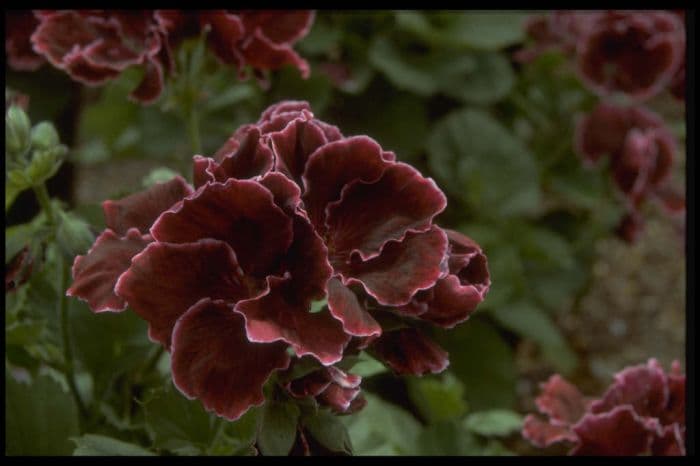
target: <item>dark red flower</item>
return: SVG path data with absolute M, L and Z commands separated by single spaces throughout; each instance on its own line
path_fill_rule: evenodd
M 542 448 L 561 442 L 573 444 L 570 455 L 685 455 L 685 378 L 677 361 L 673 363 L 671 371 L 667 374 L 655 359 L 650 359 L 647 364 L 627 368 L 615 375 L 614 382 L 600 399 L 592 400 L 586 398 L 572 385 L 557 375 L 552 376 L 542 387 L 542 393 L 536 400 L 538 410 L 549 418 L 546 422 L 534 414 L 527 415 L 523 426 L 522 435 L 535 446 Z
M 680 66 L 685 45 L 683 27 L 677 16 L 671 13 L 659 11 L 640 12 L 626 11 L 609 11 L 598 16 L 587 32 L 580 38 L 577 48 L 577 64 L 582 78 L 595 92 L 605 95 L 615 92 L 622 92 L 636 99 L 646 99 L 656 94 L 667 85 Z
M 45 61 L 43 57 L 34 52 L 30 40 L 30 36 L 40 22 L 30 10 L 11 10 L 5 12 L 6 55 L 9 66 L 13 69 L 21 71 L 32 71 L 38 69 Z
M 527 36 L 532 39 L 533 44 L 519 50 L 515 54 L 515 58 L 520 62 L 526 63 L 530 62 L 542 54 L 551 50 L 558 50 L 569 55 L 575 52 L 579 38 L 586 34 L 601 12 L 561 11 L 556 11 L 545 15 L 532 15 L 526 20 L 525 29 Z
M 127 68 L 133 66 L 142 66 L 146 72 L 138 87 L 132 91 L 131 97 L 144 103 L 152 102 L 160 95 L 164 81 L 163 65 L 159 56 L 164 38 L 162 31 L 154 20 L 150 11 L 122 10 L 106 11 L 96 10 L 57 10 L 43 12 L 40 16 L 40 23 L 31 36 L 31 41 L 35 51 L 44 57 L 54 66 L 65 71 L 74 79 L 88 85 L 100 85 L 116 77 Z
M 95 312 L 130 308 L 149 323 L 149 336 L 172 352 L 173 379 L 181 391 L 222 416 L 233 420 L 263 401 L 262 388 L 273 371 L 282 369 L 303 356 L 313 357 L 324 367 L 286 387 L 295 396 L 311 396 L 336 412 L 349 412 L 364 406 L 359 393 L 360 379 L 332 367 L 346 354 L 368 346 L 399 373 L 439 372 L 447 366 L 447 354 L 415 329 L 409 328 L 383 333 L 373 313 L 408 305 L 421 290 L 434 290 L 423 298 L 427 307 L 424 320 L 450 327 L 465 319 L 490 286 L 485 258 L 476 243 L 454 232 L 445 233 L 432 219 L 445 208 L 446 198 L 434 183 L 365 136 L 344 137 L 337 128 L 315 119 L 307 103 L 286 101 L 268 108 L 257 123 L 240 127 L 213 158 L 194 156 L 195 192 L 180 177 L 118 201 L 106 201 L 103 205 L 108 227 L 86 256 L 77 257 L 73 266 L 74 282 L 67 293 L 86 300 Z M 320 312 L 311 312 L 313 302 L 328 301 Z M 448 256 L 448 234 L 453 242 Z M 403 318 L 395 308 L 395 319 Z
M 610 168 L 613 181 L 625 198 L 627 206 L 627 211 L 618 228 L 618 232 L 622 238 L 632 243 L 641 229 L 643 221 L 638 211 L 646 199 L 653 198 L 671 213 L 684 212 L 685 204 L 684 197 L 668 186 L 677 147 L 676 140 L 661 118 L 650 111 L 641 107 L 623 107 L 607 103 L 601 103 L 590 113 L 579 120 L 576 130 L 576 150 L 587 164 L 593 164 L 604 156 L 610 157 Z

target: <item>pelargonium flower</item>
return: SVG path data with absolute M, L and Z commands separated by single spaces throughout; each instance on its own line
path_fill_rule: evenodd
M 672 456 L 685 455 L 685 376 L 681 372 L 680 365 L 676 360 L 672 365 L 671 371 L 667 374 L 655 359 L 650 359 L 647 364 L 626 368 L 614 376 L 614 381 L 600 399 L 591 399 L 583 396 L 577 388 L 558 375 L 552 376 L 542 387 L 542 393 L 536 400 L 537 409 L 549 419 L 543 420 L 532 413 L 525 418 L 521 435 L 540 449 L 561 442 L 572 445 L 569 455 L 619 455 L 623 456 L 638 455 Z
M 307 103 L 286 101 L 268 108 L 257 123 L 240 127 L 213 157 L 194 156 L 192 188 L 180 177 L 117 201 L 103 203 L 107 227 L 87 254 L 76 258 L 73 268 L 74 281 L 67 293 L 87 301 L 94 312 L 123 310 L 127 305 L 149 323 L 149 337 L 171 351 L 173 381 L 186 396 L 200 399 L 206 408 L 229 419 L 237 419 L 251 406 L 264 403 L 263 386 L 273 372 L 283 370 L 302 357 L 314 358 L 320 366 L 303 378 L 289 381 L 286 388 L 292 396 L 310 396 L 338 413 L 360 409 L 359 378 L 334 367 L 345 355 L 366 347 L 398 372 L 424 373 L 444 370 L 448 354 L 412 325 L 414 317 L 448 327 L 464 320 L 483 298 L 489 286 L 486 260 L 477 244 L 456 232 L 445 232 L 432 221 L 446 206 L 446 198 L 433 182 L 365 136 L 344 137 L 339 129 L 315 118 Z M 384 332 L 380 322 L 386 314 L 405 321 L 402 328 Z M 406 370 L 396 365 L 397 355 L 410 363 Z M 406 318 L 405 306 L 422 308 Z M 311 312 L 320 301 L 322 312 Z
M 20 71 L 33 71 L 39 68 L 45 61 L 43 57 L 34 52 L 30 39 L 32 33 L 40 22 L 30 10 L 5 11 L 6 56 L 8 65 L 13 69 Z
M 649 197 L 655 199 L 670 213 L 684 212 L 685 206 L 684 197 L 667 186 L 677 148 L 675 138 L 659 116 L 641 107 L 623 107 L 607 103 L 601 103 L 590 113 L 579 120 L 576 130 L 576 150 L 587 164 L 597 163 L 603 156 L 610 156 L 610 166 L 613 180 L 627 201 L 627 215 L 622 221 L 618 229 L 624 239 L 629 241 L 634 239 L 642 223 L 637 211 L 642 203 Z
M 651 97 L 667 86 L 680 66 L 685 46 L 683 25 L 675 14 L 661 11 L 640 12 L 626 11 L 609 11 L 604 14 L 597 16 L 587 33 L 580 38 L 577 48 L 577 66 L 583 81 L 597 93 L 605 95 L 615 92 L 621 92 L 640 100 Z
M 87 85 L 100 85 L 116 77 L 129 67 L 134 66 L 144 67 L 144 76 L 141 82 L 131 94 L 132 98 L 145 103 L 151 102 L 157 98 L 162 90 L 164 81 L 164 73 L 162 59 L 164 34 L 153 18 L 152 11 L 113 10 L 44 10 L 36 13 L 41 22 L 31 36 L 34 51 L 44 57 L 54 66 L 65 71 L 75 80 Z
M 569 55 L 574 55 L 579 38 L 584 35 L 602 12 L 584 12 L 571 10 L 569 11 L 554 11 L 548 14 L 533 15 L 528 17 L 525 24 L 525 31 L 528 37 L 532 39 L 533 44 L 519 50 L 514 55 L 518 62 L 529 63 L 542 54 L 551 50 L 557 50 Z
M 212 51 L 223 63 L 235 65 L 243 72 L 244 67 L 250 66 L 258 73 L 267 70 L 274 70 L 288 64 L 295 65 L 306 79 L 309 73 L 308 64 L 292 48 L 295 42 L 307 34 L 314 20 L 314 13 L 310 11 L 245 11 L 211 10 L 194 13 L 181 10 L 37 10 L 31 13 L 6 16 L 6 50 L 10 59 L 10 65 L 17 69 L 35 69 L 46 59 L 54 66 L 65 71 L 74 79 L 86 85 L 100 85 L 116 77 L 129 67 L 136 66 L 144 70 L 142 81 L 131 93 L 132 98 L 142 103 L 150 103 L 156 100 L 163 90 L 165 75 L 175 73 L 173 50 L 183 39 L 199 35 L 202 28 L 208 27 L 207 41 Z
M 198 34 L 201 28 L 208 27 L 207 41 L 211 50 L 222 63 L 237 66 L 242 73 L 245 66 L 249 64 L 256 72 L 278 69 L 285 65 L 292 65 L 298 68 L 304 78 L 309 76 L 309 65 L 291 47 L 308 33 L 314 20 L 314 12 L 301 10 L 259 11 L 209 10 L 198 12 L 192 12 L 180 10 L 158 10 L 154 13 L 158 21 L 168 33 L 169 47 L 173 47 L 186 37 Z

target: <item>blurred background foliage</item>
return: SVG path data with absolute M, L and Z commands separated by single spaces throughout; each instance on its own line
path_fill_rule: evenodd
M 585 299 L 601 287 L 599 257 L 643 253 L 611 237 L 622 211 L 605 166 L 585 169 L 572 149 L 575 117 L 590 110 L 598 99 L 584 88 L 562 53 L 548 52 L 527 65 L 515 63 L 510 56 L 525 40 L 523 21 L 529 12 L 319 12 L 311 32 L 295 47 L 313 68 L 308 81 L 291 68 L 272 74 L 267 89 L 254 81 L 238 82 L 236 69 L 223 67 L 195 41 L 186 42 L 177 53 L 178 74 L 156 105 L 142 106 L 126 98 L 141 77 L 132 70 L 101 88 L 82 88 L 48 66 L 35 73 L 6 72 L 7 86 L 30 96 L 30 121 L 53 120 L 70 151 L 66 163 L 47 187 L 88 223 L 92 235 L 104 228 L 100 204 L 181 172 L 189 179 L 192 148 L 182 116 L 183 101 L 197 110 L 203 154 L 212 155 L 239 125 L 257 120 L 263 108 L 282 99 L 309 100 L 316 116 L 339 127 L 346 134 L 367 134 L 436 181 L 449 197 L 448 207 L 437 222 L 473 237 L 487 253 L 493 286 L 485 301 L 467 322 L 450 331 L 435 330 L 434 336 L 450 353 L 450 367 L 442 375 L 398 378 L 373 359 L 356 366 L 368 404 L 360 413 L 342 418 L 337 435 L 313 434 L 329 451 L 362 454 L 495 455 L 532 452 L 518 440 L 522 414 L 532 409 L 535 385 L 555 371 L 593 388 L 623 364 L 596 372 L 585 350 L 596 346 L 582 315 Z M 8 453 L 87 454 L 250 454 L 256 432 L 289 432 L 270 407 L 254 409 L 236 423 L 227 423 L 205 412 L 198 402 L 185 399 L 170 385 L 168 361 L 147 338 L 146 324 L 132 313 L 94 315 L 79 300 L 67 300 L 66 321 L 60 322 L 56 299 L 62 292 L 51 257 L 63 254 L 57 243 L 48 243 L 44 263 L 16 293 L 6 293 L 6 361 L 36 376 L 31 386 L 6 375 L 6 424 Z M 40 229 L 28 191 L 7 212 L 6 264 L 22 247 L 22 238 Z M 100 407 L 84 426 L 78 426 L 78 405 L 59 387 L 67 383 L 60 370 L 66 362 L 59 325 L 69 326 L 78 389 L 86 403 Z M 662 95 L 649 103 L 685 141 L 684 116 Z M 633 363 L 656 355 L 664 365 L 683 354 L 683 338 L 671 341 L 667 356 L 654 353 L 629 355 Z M 684 270 L 672 270 L 681 281 L 675 301 L 664 303 L 683 325 Z M 683 262 L 682 246 L 671 244 L 664 229 L 665 264 Z M 270 453 L 284 449 L 278 438 L 258 439 L 259 446 Z M 638 264 L 650 277 L 662 272 L 642 260 Z M 684 154 L 679 154 L 677 178 L 682 182 Z M 315 419 L 304 419 L 304 426 L 313 432 Z M 609 352 L 625 345 L 624 333 Z M 605 317 L 615 309 L 599 309 Z

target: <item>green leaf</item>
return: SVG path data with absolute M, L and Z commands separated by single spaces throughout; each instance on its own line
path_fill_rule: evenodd
M 460 197 L 476 210 L 485 214 L 505 217 L 537 212 L 540 202 L 539 176 L 535 160 L 523 143 L 486 112 L 472 109 L 461 109 L 450 114 L 436 124 L 427 141 L 430 168 L 446 189 L 456 196 Z
M 463 456 L 480 455 L 480 446 L 476 438 L 467 431 L 458 423 L 458 422 L 454 421 L 444 421 L 428 426 L 422 431 L 417 440 L 417 455 L 434 456 Z
M 557 327 L 546 313 L 532 304 L 524 301 L 493 309 L 491 313 L 502 326 L 514 332 L 539 344 L 544 358 L 554 364 L 557 370 L 566 375 L 575 369 L 577 362 L 575 354 L 571 349 Z
M 351 370 L 353 374 L 355 374 L 363 378 L 367 378 L 377 374 L 383 373 L 388 371 L 387 367 L 382 363 L 365 352 L 363 350 L 359 355 L 356 362 L 346 370 Z
M 463 384 L 452 373 L 448 372 L 439 377 L 428 377 L 420 378 L 412 377 L 407 379 L 409 396 L 423 417 L 430 423 L 435 423 L 460 417 L 467 411 L 467 405 L 463 398 L 464 390 Z
M 35 342 L 40 336 L 46 327 L 46 323 L 43 321 L 29 321 L 27 322 L 15 322 L 7 326 L 5 335 L 6 337 L 5 345 L 13 345 L 24 346 Z
M 282 402 L 270 400 L 266 402 L 263 411 L 262 421 L 258 438 L 258 445 L 262 454 L 266 456 L 287 456 L 292 447 L 296 437 L 297 423 L 300 413 L 299 408 L 294 404 L 290 402 Z
M 56 234 L 56 242 L 62 250 L 66 257 L 72 260 L 75 256 L 86 253 L 93 243 L 94 237 L 87 222 L 73 213 L 58 210 L 59 223 Z
M 217 418 L 204 410 L 200 401 L 187 399 L 172 386 L 166 388 L 153 391 L 143 403 L 147 428 L 151 434 L 155 448 L 168 450 L 181 455 L 197 455 L 207 450 L 215 434 Z
M 523 420 L 522 416 L 512 411 L 508 410 L 497 409 L 497 410 L 482 411 L 470 414 L 464 421 L 464 426 L 472 432 L 485 436 L 506 436 L 518 431 L 521 429 Z
M 26 153 L 30 146 L 30 139 L 31 123 L 29 117 L 21 107 L 12 104 L 6 113 L 6 130 L 5 134 L 6 140 L 6 157 L 11 161 L 18 161 Z
M 72 439 L 77 446 L 73 452 L 73 456 L 155 456 L 154 453 L 137 445 L 101 435 L 91 434 L 86 434 L 82 436 Z
M 466 401 L 471 409 L 478 410 L 498 408 L 512 408 L 515 401 L 516 370 L 511 349 L 494 328 L 478 318 L 472 317 L 469 321 L 448 331 L 442 329 L 436 332 L 438 341 L 450 353 L 450 370 L 462 382 Z
M 465 75 L 443 81 L 439 89 L 444 93 L 449 96 L 463 101 L 467 103 L 482 104 L 490 104 L 498 101 L 506 96 L 512 88 L 515 82 L 515 77 L 509 62 L 502 54 L 490 52 L 472 54 L 476 63 L 473 71 Z
M 224 430 L 224 440 L 221 447 L 217 448 L 217 445 L 213 445 L 208 454 L 215 455 L 245 455 L 249 453 L 250 449 L 256 442 L 262 420 L 263 411 L 263 407 L 252 407 L 242 416 L 237 420 L 233 422 L 220 418 L 219 422 L 226 423 Z
M 421 426 L 416 419 L 403 409 L 365 391 L 364 395 L 367 401 L 365 408 L 352 415 L 343 417 L 341 421 L 347 426 L 355 455 L 408 455 L 415 454 L 416 448 L 416 441 L 421 430 Z
M 565 238 L 552 230 L 527 224 L 513 225 L 512 229 L 516 230 L 513 236 L 518 242 L 523 258 L 541 262 L 560 268 L 565 269 L 572 268 L 575 264 L 575 259 L 569 243 Z
M 72 397 L 62 389 L 60 385 L 48 376 L 42 375 L 37 377 L 29 384 L 16 381 L 6 369 L 5 380 L 5 433 L 5 454 L 10 455 L 70 455 L 74 449 L 69 438 L 79 434 L 77 411 Z
M 6 212 L 12 205 L 17 196 L 23 191 L 31 187 L 31 181 L 21 169 L 12 169 L 7 172 L 6 179 L 5 196 L 6 194 L 5 207 Z
M 397 47 L 388 38 L 380 36 L 376 38 L 370 47 L 368 58 L 371 64 L 380 71 L 397 87 L 414 93 L 423 96 L 429 96 L 436 92 L 437 88 L 437 84 L 434 79 L 429 70 L 424 67 L 419 63 L 412 63 L 405 61 L 412 57 L 403 57 Z
M 150 171 L 142 180 L 142 187 L 147 188 L 159 183 L 163 183 L 168 181 L 179 175 L 176 171 L 166 167 L 159 167 Z
M 320 410 L 315 414 L 304 418 L 302 422 L 314 438 L 318 442 L 330 451 L 344 453 L 350 455 L 352 454 L 352 445 L 349 435 L 345 426 L 337 417 L 327 410 Z

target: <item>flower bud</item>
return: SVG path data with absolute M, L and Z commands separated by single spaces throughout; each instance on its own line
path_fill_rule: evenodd
M 60 144 L 59 135 L 52 124 L 44 121 L 39 123 L 32 128 L 31 135 L 31 143 L 33 148 L 38 149 L 50 149 Z
M 59 210 L 58 213 L 59 219 L 59 223 L 56 235 L 56 240 L 61 250 L 65 253 L 67 257 L 73 257 L 80 254 L 84 254 L 90 247 L 94 239 L 94 237 L 87 223 L 82 219 L 71 213 L 64 212 Z
M 18 106 L 13 105 L 8 110 L 6 114 L 6 154 L 14 158 L 19 158 L 30 148 L 30 130 L 31 126 L 30 121 L 26 113 Z

